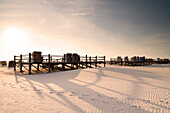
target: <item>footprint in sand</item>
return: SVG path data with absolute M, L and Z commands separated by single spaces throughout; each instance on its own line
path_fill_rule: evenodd
M 37 91 L 40 92 L 44 90 L 40 89 L 35 89 L 32 91 Z
M 88 94 L 84 94 L 81 96 L 90 96 Z
M 150 100 L 141 100 L 144 102 L 150 102 Z
M 75 92 L 70 92 L 73 94 L 78 94 Z
M 62 96 L 62 92 L 57 92 L 56 96 L 57 95 L 58 95 Z
M 162 100 L 160 100 L 160 102 L 165 102 Z
M 118 104 L 122 104 L 120 102 L 116 102 Z
M 8 83 L 3 83 L 4 86 L 8 85 L 6 84 Z
M 99 97 L 103 97 L 101 95 L 97 95 Z
M 134 105 L 133 105 L 132 107 L 138 107 Z
M 33 89 L 33 91 L 35 91 L 37 93 L 41 94 L 43 90 L 41 89 Z
M 96 101 L 96 99 L 95 99 L 91 99 L 89 100 Z
M 24 89 L 24 91 L 28 91 L 30 89 Z
M 112 97 L 110 97 L 110 99 L 115 99 Z
M 126 99 L 133 100 L 135 99 L 129 97 Z
M 103 101 L 102 102 L 107 104 L 108 103 L 110 102 Z
M 70 94 L 68 95 L 70 96 L 74 96 L 76 95 Z
M 146 102 L 150 102 L 150 100 L 146 100 Z
M 12 84 L 8 87 L 13 87 L 15 85 L 13 84 Z
M 154 109 L 156 107 L 150 107 Z
M 77 98 L 81 99 L 83 99 L 85 98 L 79 97 Z

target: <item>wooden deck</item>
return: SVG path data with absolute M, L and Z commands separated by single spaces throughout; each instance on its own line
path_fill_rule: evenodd
M 49 72 L 52 72 L 56 70 L 57 69 L 64 71 L 65 71 L 67 67 L 67 69 L 72 69 L 87 68 L 100 67 L 97 65 L 102 64 L 105 68 L 106 61 L 105 63 L 106 57 L 104 56 L 97 56 L 93 57 L 89 56 L 80 56 L 80 61 L 72 62 L 67 62 L 65 58 L 65 54 L 64 56 L 60 55 L 49 55 L 51 54 L 46 55 L 42 55 L 43 59 L 43 61 L 41 62 L 34 62 L 32 58 L 32 54 L 30 53 L 27 55 L 14 56 L 14 71 L 17 71 L 19 68 L 19 70 L 22 74 L 23 70 L 23 69 L 27 71 L 29 73 L 27 74 L 32 74 L 32 68 L 36 69 L 37 72 L 41 71 L 41 69 L 46 69 L 48 73 Z

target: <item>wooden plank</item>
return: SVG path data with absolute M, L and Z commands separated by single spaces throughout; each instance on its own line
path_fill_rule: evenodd
M 90 63 L 90 68 L 91 66 L 91 56 L 89 57 Z
M 49 53 L 48 55 L 48 72 L 52 71 L 51 70 L 51 62 L 50 64 L 51 58 Z
M 106 67 L 106 59 L 105 61 L 106 57 L 104 55 L 104 67 Z
M 31 53 L 29 53 L 29 74 L 31 74 Z
M 39 68 L 40 64 L 37 64 L 37 71 L 41 71 L 40 70 Z
M 87 54 L 86 57 L 86 69 L 88 67 L 87 64 Z
M 28 71 L 30 70 L 28 69 L 23 65 L 24 68 Z
M 62 68 L 64 72 L 65 70 L 65 53 L 64 55 L 64 59 L 63 57 L 64 63 L 62 63 Z
M 14 54 L 14 71 L 16 71 L 16 56 Z
M 96 69 L 97 67 L 97 57 L 96 55 L 95 67 Z
M 20 56 L 20 71 L 22 74 L 22 53 Z

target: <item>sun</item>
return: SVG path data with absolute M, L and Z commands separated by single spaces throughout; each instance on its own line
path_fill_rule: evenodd
M 24 44 L 27 36 L 27 35 L 25 31 L 23 31 L 25 30 L 19 27 L 8 27 L 4 29 L 3 32 L 2 37 L 3 45 L 4 45 L 9 48 L 14 49 L 19 47 L 19 45 L 23 45 L 23 42 Z
M 8 27 L 10 28 L 6 28 L 3 33 L 3 39 L 7 41 L 15 41 L 13 42 L 18 41 L 19 41 L 23 39 L 24 37 L 24 33 L 21 29 L 13 27 Z

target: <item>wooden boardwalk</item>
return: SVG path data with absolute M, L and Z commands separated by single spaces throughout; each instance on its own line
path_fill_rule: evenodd
M 29 72 L 28 73 L 28 74 L 32 74 L 32 68 L 36 69 L 37 72 L 41 71 L 41 69 L 44 69 L 48 71 L 46 72 L 52 72 L 56 69 L 64 71 L 67 69 L 65 68 L 70 69 L 87 68 L 99 67 L 98 66 L 99 64 L 103 64 L 105 68 L 106 61 L 106 57 L 104 56 L 97 56 L 93 57 L 89 56 L 80 56 L 80 60 L 78 61 L 71 61 L 69 62 L 66 60 L 65 53 L 63 57 L 63 55 L 49 55 L 51 54 L 46 55 L 42 55 L 42 62 L 34 62 L 33 58 L 31 53 L 30 53 L 26 55 L 14 56 L 14 69 L 15 73 L 19 68 L 19 70 L 22 74 L 23 70 L 23 69 Z
M 111 64 L 112 66 L 112 64 L 116 65 L 120 65 L 123 66 L 121 65 L 130 66 L 138 66 L 151 65 L 155 63 L 153 59 L 146 59 L 143 61 L 138 60 L 140 61 L 133 61 L 129 60 L 125 61 L 123 60 L 119 60 L 119 61 L 114 58 L 111 58 L 109 64 Z

